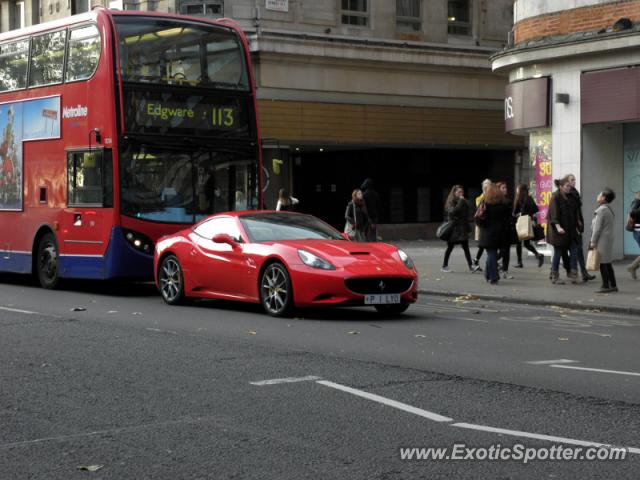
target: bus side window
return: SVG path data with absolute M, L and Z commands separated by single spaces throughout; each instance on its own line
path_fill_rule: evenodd
M 68 205 L 71 206 L 113 207 L 113 174 L 111 150 L 101 150 L 67 152 Z
M 66 81 L 84 80 L 91 77 L 98 66 L 101 52 L 101 39 L 99 31 L 95 25 L 90 25 L 69 31 L 68 51 L 66 73 Z
M 36 86 L 62 83 L 64 63 L 66 35 L 66 30 L 62 30 L 32 37 L 29 77 L 29 86 Z

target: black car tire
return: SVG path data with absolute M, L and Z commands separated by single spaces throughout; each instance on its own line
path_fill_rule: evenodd
M 171 254 L 163 258 L 160 264 L 158 272 L 158 287 L 162 297 L 165 302 L 170 305 L 178 305 L 184 302 L 185 298 L 184 291 L 184 275 L 179 260 L 175 255 Z
M 265 311 L 270 315 L 276 317 L 288 316 L 293 309 L 293 292 L 291 280 L 286 268 L 281 262 L 273 262 L 266 267 L 260 278 L 259 290 L 261 303 Z
M 38 245 L 36 271 L 39 282 L 42 287 L 46 289 L 55 289 L 58 285 L 60 280 L 59 273 L 59 254 L 56 237 L 53 233 L 46 233 L 41 239 Z
M 398 315 L 404 313 L 408 309 L 409 305 L 408 303 L 400 303 L 402 304 L 379 305 L 375 305 L 377 312 L 384 315 Z

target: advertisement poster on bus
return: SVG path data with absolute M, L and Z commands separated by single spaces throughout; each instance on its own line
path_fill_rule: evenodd
M 22 210 L 22 183 L 23 169 L 22 146 L 22 103 L 0 104 L 0 210 Z
M 551 131 L 542 131 L 530 134 L 530 146 L 529 150 L 531 166 L 535 169 L 535 197 L 539 210 L 537 218 L 540 225 L 544 227 L 546 234 L 547 226 L 547 216 L 553 187 L 552 166 Z
M 23 140 L 32 140 L 56 138 L 60 138 L 60 97 L 49 97 L 24 102 L 23 113 Z
M 0 210 L 20 211 L 23 207 L 23 141 L 56 138 L 60 138 L 60 97 L 49 97 L 19 102 L 0 104 Z

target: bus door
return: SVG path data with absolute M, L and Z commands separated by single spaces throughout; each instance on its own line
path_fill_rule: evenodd
M 111 151 L 107 149 L 75 149 L 67 151 L 67 204 L 62 221 L 62 244 L 60 248 L 62 255 L 93 256 L 103 256 L 107 248 L 113 222 L 113 171 Z

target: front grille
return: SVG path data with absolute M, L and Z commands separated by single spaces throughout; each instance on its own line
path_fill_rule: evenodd
M 413 280 L 409 278 L 385 277 L 379 278 L 357 278 L 345 280 L 346 287 L 354 293 L 363 294 L 387 294 L 402 293 L 406 291 L 411 287 Z

